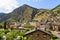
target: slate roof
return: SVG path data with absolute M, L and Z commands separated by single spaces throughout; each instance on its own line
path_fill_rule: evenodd
M 38 28 L 36 30 L 36 28 L 32 30 L 31 30 L 27 32 L 26 32 L 24 36 L 28 35 L 36 31 L 41 31 L 48 34 L 50 37 L 52 34 L 48 32 Z

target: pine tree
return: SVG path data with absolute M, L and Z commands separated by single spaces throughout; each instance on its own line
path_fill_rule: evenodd
M 4 22 L 4 29 L 8 29 L 6 27 L 7 22 Z

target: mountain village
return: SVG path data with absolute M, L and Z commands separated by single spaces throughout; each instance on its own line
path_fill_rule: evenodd
M 11 13 L 7 14 L 6 15 L 0 18 L 0 40 L 60 40 L 60 14 L 59 13 L 60 13 L 60 5 L 57 6 L 57 7 L 55 7 L 54 9 L 50 10 L 49 9 L 36 9 L 36 8 L 31 7 L 25 4 L 22 6 L 14 10 L 13 12 L 11 12 Z M 58 15 L 59 14 L 59 15 Z

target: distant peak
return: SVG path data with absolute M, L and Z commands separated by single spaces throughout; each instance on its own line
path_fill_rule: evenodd
M 55 7 L 60 7 L 60 4 L 57 6 Z
M 23 4 L 25 5 L 21 5 L 27 7 L 32 7 L 26 4 Z
M 38 8 L 35 8 L 29 5 L 25 4 L 24 4 L 20 7 L 28 7 L 36 9 Z
M 28 6 L 30 5 L 24 4 L 24 6 Z
M 59 5 L 60 7 L 60 4 Z
M 60 7 L 60 4 L 58 5 L 54 8 L 52 10 L 56 9 L 56 8 Z

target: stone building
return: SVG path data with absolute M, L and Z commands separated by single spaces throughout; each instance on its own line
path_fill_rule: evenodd
M 52 25 L 51 29 L 54 31 L 60 31 L 60 17 L 56 16 L 57 17 L 54 17 L 52 21 Z
M 54 23 L 52 25 L 52 30 L 55 31 L 60 31 L 60 23 L 58 22 Z
M 16 28 L 21 26 L 21 23 L 17 22 L 7 22 L 7 24 L 8 28 L 12 28 L 11 27 L 15 28 L 16 26 Z
M 51 34 L 38 28 L 35 29 L 30 31 L 26 33 L 25 33 L 24 37 L 26 37 L 26 40 L 51 40 Z

